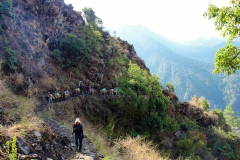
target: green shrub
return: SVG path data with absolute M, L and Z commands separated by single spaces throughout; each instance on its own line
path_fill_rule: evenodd
M 92 51 L 98 53 L 98 54 L 101 58 L 102 54 L 100 50 L 102 49 L 101 48 L 101 42 L 103 42 L 102 34 L 97 30 L 93 30 L 95 29 L 90 25 L 86 25 L 80 28 L 80 29 L 82 37 L 89 49 L 90 47 Z
M 181 118 L 180 122 L 180 126 L 185 127 L 190 131 L 198 131 L 199 130 L 199 126 L 196 121 L 192 120 L 188 119 L 190 118 L 185 117 L 183 118 Z
M 52 51 L 53 56 L 56 61 L 57 64 L 62 65 L 62 60 L 63 62 L 62 55 L 61 51 L 57 50 L 59 49 L 56 49 Z
M 196 135 L 197 136 L 191 136 L 188 138 L 179 140 L 176 144 L 177 148 L 177 156 L 183 156 L 184 158 L 191 157 L 191 159 L 200 159 L 197 155 L 196 157 L 195 151 L 201 149 L 204 151 L 208 151 L 207 147 L 206 149 L 206 144 L 202 141 L 200 137 Z
M 7 66 L 7 69 L 11 70 L 9 71 L 14 71 L 16 70 L 16 66 L 15 66 L 17 63 L 17 56 L 16 58 L 17 53 L 14 49 L 13 51 L 10 47 L 7 47 L 6 51 L 5 49 L 5 54 Z
M 125 56 L 127 55 L 119 55 L 121 56 L 117 56 L 113 58 L 111 58 L 108 62 L 108 66 L 109 68 L 119 66 L 127 66 L 125 65 L 129 64 L 129 59 Z
M 193 145 L 193 141 L 189 138 L 187 139 L 183 139 L 179 140 L 176 144 L 178 153 L 178 156 L 183 156 L 185 158 L 190 156 L 194 154 L 194 151 L 195 149 Z
M 16 136 L 14 136 L 12 142 L 8 141 L 6 143 L 6 149 L 7 155 L 9 159 L 10 160 L 15 160 L 17 157 L 17 148 L 16 144 L 17 140 Z
M 13 16 L 12 0 L 1 0 L 0 5 L 0 20 L 4 17 L 2 16 L 7 16 L 11 18 L 13 18 L 14 14 Z
M 208 144 L 212 149 L 212 155 L 215 157 L 220 157 L 224 159 L 230 159 L 237 160 L 240 158 L 240 154 L 239 153 L 240 149 L 239 145 L 240 141 L 239 139 L 234 133 L 230 132 L 227 133 L 219 128 L 213 128 L 213 130 L 210 130 L 206 131 L 207 136 L 208 140 Z
M 224 125 L 225 123 L 226 125 L 226 121 L 223 115 L 223 113 L 221 109 L 214 109 L 210 111 L 214 112 L 212 113 L 218 116 L 218 126 L 220 126 L 220 127 Z
M 169 92 L 174 93 L 175 89 L 174 90 L 174 85 L 169 83 L 166 83 L 166 87 L 167 87 Z
M 210 104 L 204 97 L 200 97 L 198 100 L 198 103 L 201 108 L 206 111 L 210 108 Z
M 83 62 L 89 59 L 90 55 L 89 56 L 89 52 L 91 52 L 91 49 L 86 45 L 84 40 L 74 35 L 68 34 L 67 34 L 60 40 L 59 49 L 52 50 L 52 53 L 57 63 L 65 67 L 69 68 L 70 67 L 75 67 L 77 66 L 79 62 Z
M 88 8 L 86 7 L 81 11 L 83 11 L 85 18 L 86 16 L 87 21 L 95 30 L 100 28 L 103 23 L 101 19 L 95 15 L 95 13 L 92 8 Z
M 224 159 L 229 159 L 236 160 L 236 155 L 235 157 L 234 151 L 230 144 L 225 140 L 227 139 L 221 139 L 223 140 L 219 140 L 214 143 L 213 147 L 213 151 L 216 153 L 220 153 L 219 156 L 220 157 L 222 157 Z
M 166 115 L 165 119 L 163 121 L 163 130 L 166 132 L 172 132 L 177 130 L 178 128 L 179 130 L 179 125 L 176 120 L 171 118 L 167 115 Z

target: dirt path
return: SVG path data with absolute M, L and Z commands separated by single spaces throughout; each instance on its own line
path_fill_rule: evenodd
M 46 122 L 55 134 L 56 135 L 55 142 L 56 140 L 56 145 L 54 146 L 57 146 L 61 153 L 62 160 L 102 160 L 104 157 L 98 153 L 96 149 L 94 148 L 92 143 L 90 139 L 85 135 L 85 139 L 84 137 L 83 142 L 82 152 L 80 153 L 76 151 L 76 148 L 74 140 L 74 135 L 72 135 L 72 131 L 71 131 L 63 125 L 57 123 L 53 120 L 50 119 L 43 115 L 47 108 L 47 105 L 43 105 L 38 107 L 36 111 L 39 116 Z M 61 103 L 62 101 L 58 102 L 54 102 L 57 103 Z
M 43 117 L 44 121 L 48 123 L 51 128 L 55 133 L 57 138 L 57 142 L 60 142 L 63 146 L 62 154 L 68 159 L 66 160 L 96 160 L 104 158 L 98 153 L 96 149 L 94 149 L 92 142 L 85 135 L 85 138 L 83 140 L 83 145 L 82 152 L 80 153 L 76 152 L 76 147 L 74 141 L 74 137 L 72 134 L 72 132 L 63 125 L 60 125 L 56 123 L 56 122 L 45 117 Z

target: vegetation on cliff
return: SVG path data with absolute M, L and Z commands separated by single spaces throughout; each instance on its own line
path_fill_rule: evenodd
M 92 130 L 98 131 L 107 137 L 104 146 L 117 149 L 114 155 L 110 149 L 104 153 L 106 159 L 128 158 L 137 159 L 143 157 L 149 159 L 161 159 L 159 155 L 171 159 L 176 159 L 180 157 L 195 159 L 210 159 L 222 157 L 226 159 L 240 159 L 239 139 L 231 128 L 235 126 L 236 122 L 231 120 L 235 116 L 229 108 L 223 112 L 219 110 L 209 111 L 209 103 L 203 98 L 197 98 L 189 102 L 179 102 L 177 97 L 174 93 L 174 86 L 167 83 L 168 89 L 164 90 L 159 82 L 159 77 L 150 74 L 143 61 L 137 55 L 133 46 L 117 37 L 111 37 L 109 33 L 101 29 L 102 20 L 95 15 L 91 8 L 83 8 L 88 23 L 84 22 L 81 15 L 72 10 L 72 5 L 66 6 L 62 0 L 50 1 L 35 1 L 15 0 L 14 9 L 16 20 L 12 19 L 8 23 L 13 24 L 8 28 L 9 38 L 9 47 L 0 56 L 8 54 L 3 61 L 10 69 L 1 70 L 1 86 L 0 98 L 0 113 L 1 123 L 0 138 L 1 158 L 9 158 L 6 153 L 5 142 L 14 136 L 17 136 L 18 152 L 31 158 L 35 156 L 47 159 L 49 156 L 56 159 L 72 154 L 71 138 L 70 134 L 71 124 L 75 118 L 80 116 L 81 120 L 89 123 L 86 128 L 87 137 L 96 138 L 100 133 L 92 134 Z M 79 95 L 72 91 L 77 88 L 80 80 L 95 89 L 95 95 Z M 47 106 L 45 97 L 47 92 L 63 94 L 67 90 L 73 93 L 66 97 L 54 97 L 53 104 Z M 112 95 L 110 91 L 115 88 L 120 94 Z M 95 145 L 97 149 L 101 149 L 99 140 Z M 135 147 L 135 152 L 128 153 L 131 147 Z M 1 47 L 5 49 L 5 43 L 0 43 Z M 138 148 L 144 148 L 149 150 L 138 150 Z M 62 124 L 66 125 L 69 129 L 65 128 Z M 61 124 L 55 124 L 54 120 Z

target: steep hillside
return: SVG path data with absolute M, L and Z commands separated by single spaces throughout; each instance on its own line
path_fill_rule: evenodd
M 0 38 L 0 45 L 1 49 L 0 56 L 3 57 L 1 62 L 4 70 L 6 71 L 8 61 L 4 57 L 4 53 L 6 56 L 6 48 L 9 47 L 17 52 L 17 62 L 14 75 L 9 72 L 5 72 L 5 75 L 10 79 L 9 84 L 15 87 L 14 90 L 18 93 L 23 93 L 31 95 L 36 92 L 35 88 L 37 88 L 37 93 L 38 98 L 44 97 L 46 92 L 49 91 L 54 92 L 68 89 L 72 89 L 78 85 L 78 81 L 82 80 L 87 84 L 91 83 L 92 87 L 99 89 L 104 87 L 113 88 L 114 84 L 113 80 L 115 75 L 112 75 L 110 71 L 117 73 L 121 71 L 118 64 L 109 66 L 110 60 L 114 58 L 117 54 L 124 52 L 125 56 L 132 61 L 138 63 L 141 67 L 146 69 L 146 67 L 141 59 L 137 56 L 133 46 L 122 40 L 115 40 L 106 32 L 102 32 L 104 40 L 101 45 L 101 50 L 102 56 L 99 56 L 93 49 L 89 56 L 89 60 L 79 62 L 77 67 L 73 68 L 61 68 L 61 65 L 56 65 L 56 59 L 54 59 L 53 49 L 59 48 L 60 42 L 65 36 L 67 34 L 74 35 L 79 37 L 83 36 L 79 28 L 85 24 L 80 12 L 73 11 L 72 5 L 66 6 L 62 0 L 51 1 L 44 1 L 38 0 L 34 1 L 14 0 L 13 5 L 15 18 L 13 19 L 6 17 L 1 23 L 5 26 L 5 30 Z M 119 48 L 113 50 L 107 45 L 114 42 Z M 70 79 L 66 81 L 60 77 L 67 75 Z
M 73 11 L 73 5 L 65 5 L 63 0 L 16 0 L 12 1 L 4 0 L 0 5 L 0 55 L 1 59 L 0 80 L 0 159 L 52 159 L 56 160 L 75 159 L 92 159 L 96 160 L 107 159 L 180 159 L 184 158 L 203 159 L 211 159 L 223 157 L 227 159 L 239 159 L 239 139 L 231 129 L 232 124 L 226 124 L 222 110 L 209 111 L 207 106 L 202 104 L 202 99 L 196 97 L 190 102 L 180 102 L 177 96 L 170 88 L 166 89 L 160 85 L 158 76 L 151 75 L 143 60 L 137 55 L 133 45 L 124 40 L 112 36 L 102 28 L 102 21 L 91 8 L 84 8 L 82 12 Z M 160 44 L 156 39 L 148 46 L 155 49 L 154 55 L 150 54 L 146 57 L 156 64 L 160 62 L 168 67 L 160 71 L 174 74 L 176 69 L 180 71 L 188 69 L 193 72 L 191 67 L 195 65 L 195 61 L 181 68 L 177 68 L 174 63 L 164 62 L 171 59 L 184 63 L 185 58 L 173 54 L 170 49 Z M 82 153 L 76 152 L 72 130 L 73 123 L 77 116 L 81 119 L 84 130 Z M 200 68 L 196 77 L 190 76 L 187 88 L 192 91 L 191 81 L 203 81 L 213 85 L 211 77 L 204 77 L 208 72 Z M 48 92 L 52 94 L 47 102 L 46 96 Z M 158 51 L 163 51 L 160 57 L 156 55 Z M 205 85 L 199 86 L 206 89 Z M 230 154 L 225 154 L 227 149 Z M 83 12 L 86 20 L 82 17 Z M 151 60 L 153 58 L 158 61 Z
M 39 158 L 46 159 L 49 157 L 56 159 L 64 158 L 74 156 L 74 147 L 72 135 L 69 135 L 72 125 L 67 129 L 63 126 L 52 123 L 48 118 L 48 113 L 42 113 L 36 112 L 36 108 L 40 107 L 45 108 L 47 103 L 46 96 L 47 92 L 56 93 L 62 93 L 66 90 L 74 91 L 78 86 L 78 82 L 82 80 L 85 86 L 90 85 L 94 88 L 97 94 L 104 87 L 108 90 L 116 87 L 116 76 L 121 73 L 123 68 L 127 66 L 130 60 L 148 71 L 143 61 L 137 55 L 133 46 L 122 40 L 110 36 L 108 32 L 104 32 L 100 27 L 97 33 L 101 35 L 100 48 L 100 53 L 96 52 L 91 44 L 87 44 L 86 38 L 86 34 L 91 32 L 84 32 L 82 28 L 86 26 L 81 14 L 81 12 L 74 11 L 72 5 L 66 5 L 63 0 L 36 0 L 32 1 L 24 0 L 14 0 L 12 4 L 13 9 L 12 16 L 5 15 L 5 12 L 0 12 L 0 78 L 1 86 L 5 88 L 1 90 L 0 111 L 1 124 L 0 133 L 0 149 L 1 147 L 0 157 L 5 159 L 6 153 L 3 153 L 5 142 L 15 135 L 18 137 L 17 145 L 23 145 L 18 147 L 18 152 L 24 158 Z M 83 43 L 88 49 L 86 60 L 82 55 L 78 57 L 73 52 L 63 60 L 79 60 L 76 66 L 63 64 L 59 64 L 57 57 L 53 51 L 58 48 L 62 54 L 67 54 L 67 48 L 60 48 L 61 44 L 69 41 L 63 41 L 69 37 L 78 40 L 79 44 Z M 76 117 L 81 112 L 77 112 L 77 114 L 73 113 L 63 123 L 72 123 Z M 9 7 L 11 12 L 11 1 L 5 1 L 0 3 L 1 7 Z M 97 153 L 90 150 L 92 146 L 88 145 L 90 148 L 85 150 L 90 154 Z M 57 119 L 60 124 L 63 117 Z M 35 138 L 42 138 L 41 140 L 35 141 Z M 61 130 L 55 130 L 60 126 Z M 74 47 L 69 44 L 68 47 Z M 73 59 L 70 58 L 73 54 Z M 91 142 L 86 141 L 87 144 Z
M 164 37 L 157 35 L 145 27 L 141 26 L 126 26 L 124 29 L 124 27 L 117 32 L 118 35 L 127 40 L 134 45 L 136 49 L 139 56 L 145 61 L 151 72 L 159 76 L 160 76 L 160 80 L 163 85 L 167 82 L 174 84 L 176 93 L 179 96 L 180 100 L 189 100 L 195 95 L 199 96 L 203 96 L 210 101 L 211 101 L 212 105 L 217 105 L 217 107 L 224 108 L 228 104 L 232 104 L 236 110 L 238 105 L 239 85 L 235 83 L 232 83 L 232 81 L 237 81 L 239 74 L 234 75 L 229 77 L 222 75 L 212 75 L 213 63 L 213 57 L 217 48 L 224 45 L 224 43 L 221 43 L 215 47 L 213 43 L 211 48 L 205 46 L 207 45 L 185 45 L 179 44 L 168 39 Z M 205 57 L 211 59 L 212 63 L 205 62 L 199 60 L 204 60 Z M 231 88 L 231 95 L 229 95 L 229 88 Z M 191 57 L 195 59 L 185 58 L 187 57 Z M 209 51 L 205 52 L 207 47 Z M 237 85 L 234 87 L 232 86 Z

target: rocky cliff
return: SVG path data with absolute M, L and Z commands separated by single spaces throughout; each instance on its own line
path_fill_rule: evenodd
M 79 67 L 79 72 L 73 69 L 63 70 L 55 65 L 51 51 L 56 48 L 63 36 L 68 33 L 80 37 L 82 36 L 79 28 L 85 24 L 81 12 L 74 11 L 72 5 L 66 5 L 63 0 L 13 0 L 14 18 L 5 17 L 1 23 L 5 30 L 4 34 L 0 38 L 0 55 L 3 59 L 1 63 L 3 67 L 5 63 L 4 58 L 4 52 L 6 48 L 10 46 L 13 50 L 17 51 L 17 69 L 15 73 L 5 73 L 10 78 L 9 85 L 18 86 L 16 92 L 24 93 L 30 97 L 34 94 L 37 94 L 40 98 L 42 93 L 51 90 L 51 92 L 74 88 L 79 80 L 84 80 L 85 83 L 91 83 L 93 87 L 97 87 L 99 89 L 102 87 L 112 88 L 114 84 L 113 80 L 114 78 L 113 72 L 117 73 L 121 71 L 121 67 L 116 67 L 109 72 L 109 68 L 107 68 L 109 61 L 112 56 L 107 50 L 107 45 L 111 38 L 108 32 L 101 31 L 104 41 L 101 46 L 102 57 L 98 57 L 94 52 L 90 53 L 92 59 Z M 135 63 L 138 63 L 142 68 L 147 69 L 144 63 L 137 55 L 132 45 L 118 38 L 117 40 L 126 56 Z M 70 76 L 70 79 L 61 83 L 60 77 L 64 75 Z

